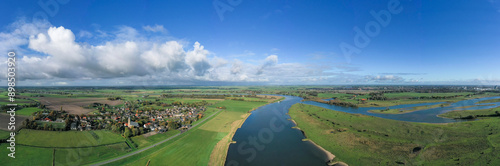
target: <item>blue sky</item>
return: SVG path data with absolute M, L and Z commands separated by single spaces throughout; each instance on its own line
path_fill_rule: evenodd
M 39 4 L 35 1 L 19 1 L 9 0 L 0 5 L 0 34 L 1 52 L 16 50 L 19 60 L 18 69 L 19 85 L 198 85 L 223 84 L 238 85 L 261 84 L 279 85 L 290 84 L 500 84 L 500 8 L 500 2 L 496 0 L 462 1 L 419 1 L 415 0 L 349 1 L 345 0 L 325 1 L 292 1 L 284 0 L 252 1 L 248 0 L 234 1 L 221 0 L 211 1 L 97 1 L 54 0 Z M 370 12 L 390 14 L 391 19 L 383 26 Z M 355 26 L 370 40 L 361 48 L 354 42 L 360 35 Z M 356 53 L 346 53 L 341 43 L 349 45 L 356 49 Z M 41 15 L 46 15 L 46 20 L 32 19 Z

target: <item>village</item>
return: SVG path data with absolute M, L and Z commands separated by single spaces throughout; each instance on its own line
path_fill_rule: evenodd
M 129 137 L 153 132 L 162 133 L 171 130 L 185 130 L 191 127 L 191 123 L 196 121 L 202 118 L 206 109 L 207 102 L 203 101 L 195 103 L 174 102 L 169 104 L 151 101 L 138 100 L 134 101 L 124 101 L 123 106 L 111 106 L 106 104 L 94 103 L 87 107 L 97 111 L 87 114 L 75 115 L 70 113 L 62 108 L 59 110 L 52 110 L 46 109 L 44 105 L 38 105 L 45 110 L 33 113 L 32 119 L 26 119 L 22 124 L 29 129 L 56 131 L 67 131 L 71 130 L 75 131 L 96 130 L 106 129 Z M 159 105 L 163 108 L 153 109 L 147 105 Z

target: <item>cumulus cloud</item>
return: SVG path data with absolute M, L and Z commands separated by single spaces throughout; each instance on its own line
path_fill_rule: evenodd
M 244 56 L 247 60 L 258 63 L 250 63 L 235 59 L 228 61 L 224 57 L 239 58 L 229 55 L 219 56 L 205 48 L 200 42 L 191 43 L 170 37 L 162 38 L 148 36 L 147 32 L 155 32 L 166 31 L 161 25 L 146 26 L 139 30 L 128 26 L 120 26 L 114 31 L 102 31 L 98 28 L 91 31 L 79 30 L 76 36 L 73 30 L 60 26 L 54 26 L 46 22 L 34 22 L 18 21 L 9 26 L 7 32 L 0 32 L 0 50 L 6 52 L 10 49 L 16 50 L 18 63 L 16 71 L 17 80 L 23 85 L 127 85 L 202 85 L 231 83 L 262 84 L 329 84 L 340 81 L 348 83 L 364 82 L 393 82 L 404 81 L 403 77 L 396 75 L 366 76 L 341 73 L 334 73 L 335 65 L 326 65 L 295 63 L 279 63 L 277 55 L 270 55 L 263 59 L 251 59 L 253 56 Z M 255 55 L 252 51 L 245 50 L 246 55 Z M 79 42 L 78 38 L 87 38 L 85 42 Z M 5 68 L 7 63 L 0 63 L 0 68 Z M 6 62 L 6 57 L 0 57 L 2 61 Z M 0 74 L 5 74 L 6 70 L 0 70 Z
M 154 32 L 166 32 L 166 30 L 163 25 L 156 25 L 152 26 L 148 25 L 147 26 L 143 26 L 143 29 L 147 31 Z
M 271 55 L 265 58 L 264 62 L 257 71 L 257 75 L 259 75 L 263 73 L 266 68 L 273 66 L 278 63 L 278 56 L 276 55 Z
M 13 31 L 0 33 L 0 43 L 12 43 L 8 48 L 26 48 L 30 54 L 17 53 L 20 57 L 18 70 L 19 80 L 56 79 L 72 79 L 83 80 L 100 79 L 141 76 L 146 76 L 157 77 L 158 74 L 179 80 L 183 77 L 189 79 L 195 76 L 202 78 L 206 75 L 212 67 L 211 63 L 217 66 L 224 66 L 225 60 L 221 58 L 209 58 L 210 52 L 203 47 L 199 42 L 195 42 L 191 50 L 185 50 L 182 42 L 173 40 L 160 43 L 156 41 L 149 41 L 140 37 L 140 32 L 133 28 L 125 26 L 120 27 L 117 31 L 108 34 L 114 34 L 114 38 L 102 44 L 92 45 L 85 43 L 76 42 L 75 35 L 71 30 L 61 26 L 57 27 L 51 26 L 24 23 L 19 25 Z M 214 79 L 218 76 L 212 76 Z M 24 33 L 20 32 L 25 29 Z
M 366 78 L 368 81 L 381 82 L 401 82 L 405 80 L 400 76 L 390 75 L 378 75 L 374 76 L 368 75 L 370 76 L 366 76 Z
M 30 36 L 35 35 L 43 31 L 46 31 L 51 25 L 47 22 L 40 21 L 34 22 L 27 22 L 23 19 L 15 22 L 5 28 L 11 32 L 0 32 L 0 51 L 5 52 L 15 50 L 19 53 L 24 52 L 24 48 L 19 47 L 27 44 Z
M 236 60 L 232 63 L 231 70 L 231 74 L 237 74 L 241 73 L 242 69 L 242 62 L 240 60 Z
M 200 76 L 204 75 L 211 66 L 208 61 L 207 58 L 208 53 L 209 55 L 209 51 L 205 50 L 203 46 L 198 42 L 195 42 L 193 50 L 187 52 L 186 59 L 186 63 L 189 65 L 196 75 Z
M 78 37 L 83 38 L 89 38 L 93 37 L 92 33 L 91 33 L 88 31 L 83 30 L 79 32 Z
M 75 37 L 71 30 L 66 29 L 62 26 L 57 28 L 55 27 L 50 27 L 47 32 L 47 34 L 41 33 L 35 36 L 31 36 L 29 39 L 29 45 L 28 47 L 36 51 L 44 53 L 53 56 L 56 60 L 60 60 L 66 63 L 74 64 L 83 63 L 85 62 L 85 58 L 83 54 L 83 48 L 79 44 L 75 43 Z
M 179 71 L 185 68 L 184 60 L 186 55 L 185 50 L 184 52 L 183 47 L 178 41 L 169 41 L 160 45 L 154 44 L 152 49 L 147 51 L 141 55 L 142 61 L 148 65 L 150 65 L 154 70 L 158 70 L 167 69 L 168 71 L 175 72 Z

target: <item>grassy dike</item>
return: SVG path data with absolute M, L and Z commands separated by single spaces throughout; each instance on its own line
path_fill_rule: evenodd
M 300 129 L 304 131 L 307 137 L 336 156 L 335 161 L 341 161 L 351 165 L 398 165 L 403 164 L 412 165 L 500 165 L 500 129 L 500 118 L 488 118 L 477 121 L 445 124 L 431 124 L 397 121 L 362 115 L 340 112 L 303 104 L 295 104 L 290 109 L 289 113 Z

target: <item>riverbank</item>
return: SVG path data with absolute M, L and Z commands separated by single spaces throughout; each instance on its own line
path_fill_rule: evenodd
M 246 119 L 251 115 L 251 113 L 247 113 L 243 115 L 242 114 L 242 119 L 234 121 L 231 125 L 230 133 L 222 138 L 215 146 L 211 153 L 210 158 L 208 165 L 211 166 L 219 166 L 224 165 L 227 157 L 227 154 L 229 147 L 230 144 L 233 143 L 232 139 L 237 130 L 237 129 L 241 128 L 241 127 Z
M 425 110 L 435 108 L 442 107 L 446 107 L 451 105 L 451 103 L 445 103 L 441 104 L 437 104 L 429 106 L 419 106 L 406 108 L 390 109 L 371 110 L 367 111 L 371 113 L 388 114 L 402 114 L 409 113 L 417 111 Z
M 231 128 L 228 135 L 224 136 L 215 146 L 211 153 L 210 158 L 208 165 L 213 166 L 219 166 L 224 165 L 226 160 L 229 147 L 231 143 L 236 143 L 233 139 L 234 136 L 237 130 L 237 129 L 242 128 L 241 127 L 249 116 L 250 116 L 253 111 L 261 107 L 272 103 L 277 102 L 284 100 L 285 97 L 281 97 L 279 98 L 274 98 L 270 99 L 268 104 L 262 105 L 256 108 L 254 108 L 250 110 L 246 113 L 241 116 L 242 119 L 234 121 L 231 125 Z
M 306 137 L 307 138 L 303 140 L 305 141 L 309 141 L 310 142 L 317 147 L 323 151 L 327 156 L 328 161 L 333 161 L 333 160 L 335 157 L 336 156 L 329 151 L 325 149 L 311 140 Z M 295 126 L 291 128 L 295 128 L 299 130 L 303 133 L 304 133 L 304 137 L 305 136 L 305 132 L 301 129 L 298 126 L 297 128 L 297 123 L 292 119 L 288 119 L 291 121 L 295 124 Z
M 446 112 L 447 113 L 436 115 L 439 117 L 453 119 L 474 119 L 479 117 L 496 116 L 500 115 L 500 107 L 496 107 L 496 108 L 487 109 L 475 110 L 457 110 Z
M 298 125 L 296 121 L 292 119 L 287 119 L 289 120 L 296 125 L 293 127 L 291 127 L 299 130 L 303 133 L 306 138 L 307 139 L 303 139 L 303 141 L 308 141 L 310 142 L 325 153 L 327 156 L 328 164 L 331 165 L 338 164 L 347 166 L 347 164 L 343 162 L 338 161 L 334 162 L 334 160 L 336 156 L 332 153 L 321 146 L 317 144 L 312 140 L 307 138 L 306 134 L 305 136 L 305 131 L 304 131 L 298 127 Z
M 307 135 L 308 139 L 330 152 L 336 155 L 334 162 L 341 161 L 354 165 L 395 165 L 399 164 L 414 165 L 463 165 L 474 164 L 485 165 L 489 164 L 494 165 L 500 164 L 500 149 L 496 140 L 500 135 L 500 118 L 487 118 L 477 121 L 443 124 L 432 124 L 398 121 L 357 114 L 353 114 L 330 110 L 315 106 L 304 104 L 295 104 L 290 109 L 289 115 Z

